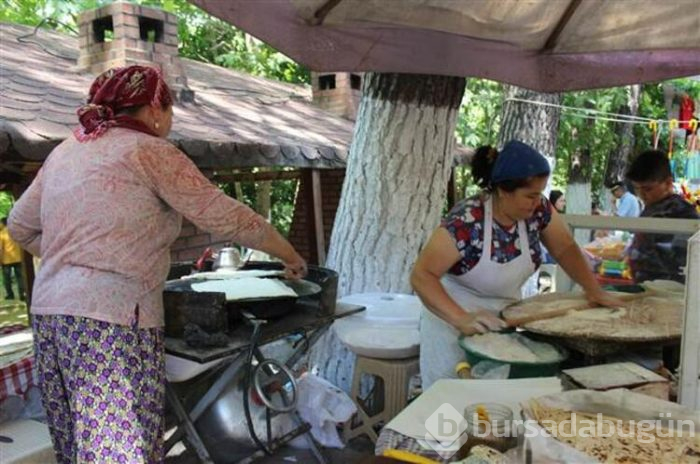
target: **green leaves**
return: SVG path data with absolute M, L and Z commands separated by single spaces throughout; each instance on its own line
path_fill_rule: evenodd
M 8 216 L 11 209 L 14 203 L 12 196 L 9 192 L 4 191 L 0 191 L 0 218 Z
M 251 74 L 291 83 L 308 84 L 310 80 L 310 74 L 308 70 L 271 47 L 229 24 L 211 16 L 202 10 L 184 0 L 132 0 L 132 3 L 160 8 L 178 16 L 179 50 L 181 56 L 239 70 Z M 77 20 L 79 12 L 112 3 L 112 0 L 0 0 L 0 21 L 36 26 L 45 18 L 53 18 L 57 23 L 44 25 L 60 31 L 74 33 L 77 29 Z

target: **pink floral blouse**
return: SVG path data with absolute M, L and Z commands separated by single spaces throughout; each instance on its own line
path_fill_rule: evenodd
M 162 290 L 170 265 L 169 248 L 179 235 L 183 216 L 202 229 L 252 248 L 260 244 L 272 226 L 247 206 L 227 196 L 202 175 L 190 159 L 166 140 L 128 129 L 112 128 L 103 136 L 91 142 L 79 143 L 72 136 L 52 151 L 34 181 L 14 206 L 8 219 L 8 226 L 12 237 L 31 253 L 43 259 L 35 282 L 31 310 L 35 314 L 57 314 L 81 316 L 123 325 L 137 324 L 143 328 L 163 326 Z

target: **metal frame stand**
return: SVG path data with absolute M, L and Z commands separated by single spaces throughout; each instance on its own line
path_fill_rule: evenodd
M 217 365 L 211 369 L 223 369 L 214 383 L 196 404 L 188 414 L 176 394 L 171 384 L 166 381 L 166 399 L 172 408 L 178 420 L 175 431 L 165 443 L 164 447 L 166 453 L 185 436 L 202 463 L 213 464 L 212 459 L 194 424 L 210 405 L 214 403 L 225 388 L 234 378 L 240 369 L 245 366 L 245 357 L 243 352 L 228 360 L 224 365 Z M 326 464 L 327 462 L 310 434 L 310 426 L 302 420 L 295 408 L 290 414 L 299 427 L 286 435 L 275 440 L 268 441 L 267 446 L 271 452 L 304 433 L 310 446 L 311 451 L 319 464 Z M 309 337 L 305 337 L 303 343 L 294 350 L 284 365 L 291 369 L 303 355 L 329 328 L 330 323 L 313 331 Z M 257 360 L 261 362 L 264 358 L 259 350 L 255 349 L 254 353 Z

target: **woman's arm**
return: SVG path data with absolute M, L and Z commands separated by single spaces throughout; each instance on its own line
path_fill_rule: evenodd
M 307 273 L 307 266 L 305 260 L 300 256 L 289 242 L 273 227 L 269 224 L 269 229 L 256 249 L 277 257 L 282 260 L 285 266 L 286 274 L 287 278 L 298 279 L 303 278 Z
M 462 258 L 448 231 L 439 226 L 433 233 L 427 244 L 421 252 L 411 274 L 411 284 L 422 301 L 429 310 L 465 334 L 469 335 L 490 330 L 497 330 L 504 327 L 504 322 L 486 311 L 478 311 L 474 308 L 470 308 L 473 312 L 466 312 L 447 293 L 440 281 L 441 277 L 457 262 Z
M 552 209 L 552 217 L 550 222 L 541 234 L 541 240 L 555 260 L 573 280 L 582 287 L 589 301 L 606 306 L 616 307 L 625 306 L 623 302 L 609 293 L 602 290 L 594 276 L 587 261 L 566 225 L 558 213 Z
M 42 171 L 40 170 L 36 177 L 12 208 L 7 221 L 8 230 L 11 236 L 19 245 L 30 253 L 35 256 L 40 257 L 42 232 L 40 212 L 41 210 L 41 192 L 42 188 L 41 175 Z
M 292 278 L 299 278 L 306 275 L 306 264 L 286 239 L 261 216 L 244 204 L 228 196 L 208 180 L 187 156 L 169 143 L 158 140 L 151 145 L 140 146 L 133 156 L 134 166 L 149 186 L 168 204 L 201 229 L 226 238 L 242 245 L 268 253 L 282 260 L 285 264 L 287 275 Z

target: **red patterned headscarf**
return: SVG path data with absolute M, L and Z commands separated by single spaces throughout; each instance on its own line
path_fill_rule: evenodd
M 99 137 L 112 127 L 123 127 L 147 133 L 151 135 L 158 135 L 147 125 L 132 117 L 125 115 L 116 115 L 119 111 L 128 108 L 147 104 L 160 107 L 166 107 L 172 104 L 172 100 L 169 89 L 160 72 L 155 68 L 136 65 L 120 68 L 113 68 L 105 72 L 96 78 L 90 89 L 87 104 L 77 110 L 80 126 L 74 130 L 75 137 L 82 142 L 95 139 Z

